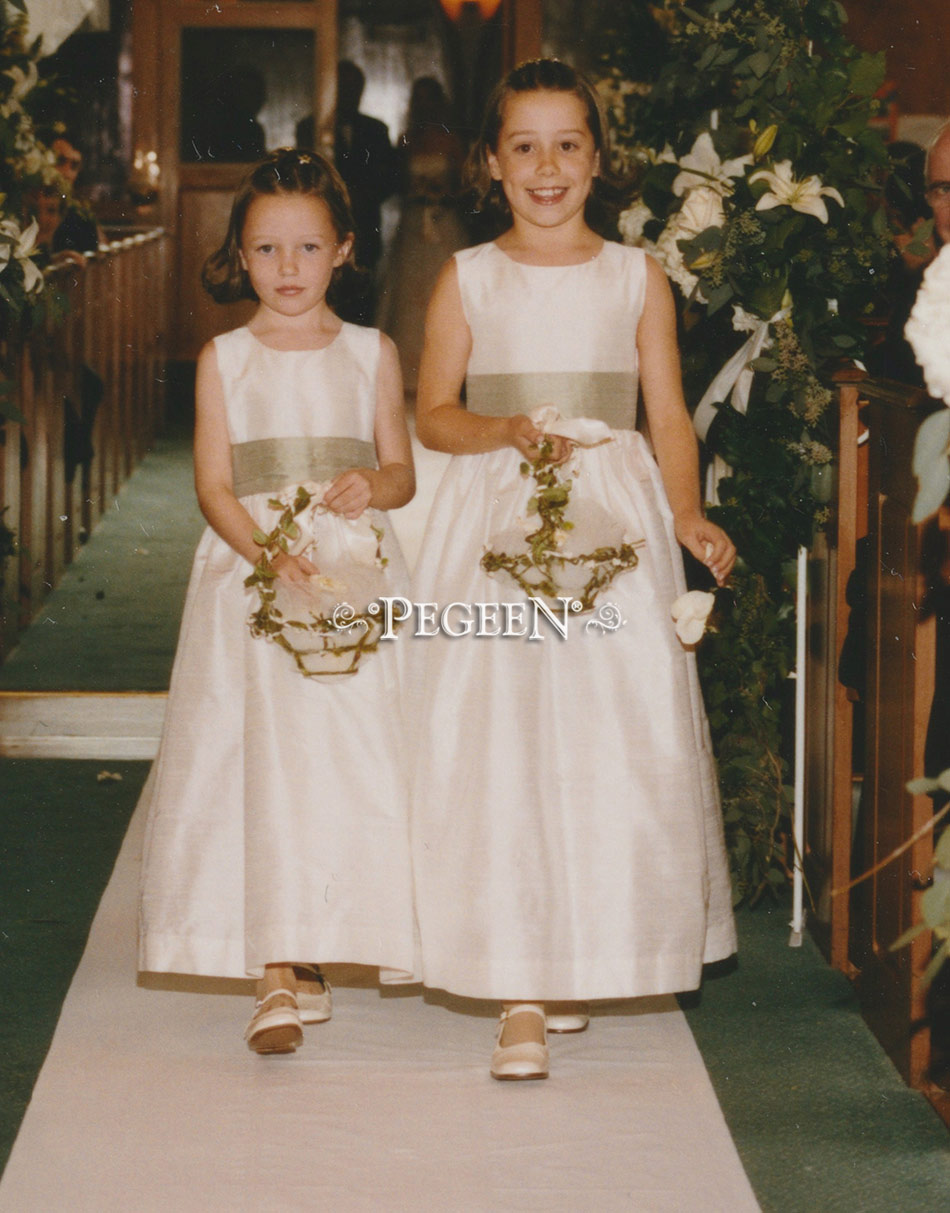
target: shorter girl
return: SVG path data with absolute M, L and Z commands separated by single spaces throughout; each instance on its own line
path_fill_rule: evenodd
M 414 966 L 407 814 L 394 645 L 347 651 L 353 632 L 332 632 L 323 656 L 317 633 L 281 626 L 291 606 L 306 620 L 308 606 L 370 583 L 390 594 L 404 594 L 405 566 L 383 510 L 407 503 L 415 487 L 396 350 L 386 336 L 339 321 L 326 297 L 352 253 L 352 223 L 345 187 L 333 167 L 318 155 L 281 149 L 250 173 L 236 195 L 225 242 L 205 265 L 203 284 L 218 301 L 256 298 L 258 307 L 248 325 L 217 338 L 201 352 L 197 373 L 195 471 L 198 500 L 210 525 L 199 545 L 188 591 L 160 751 L 144 795 L 149 807 L 140 916 L 140 969 L 259 979 L 257 1005 L 245 1039 L 259 1053 L 292 1051 L 302 1040 L 301 1023 L 330 1017 L 329 992 L 313 959 L 386 966 L 389 980 L 408 980 Z M 271 559 L 260 564 L 265 536 Z M 316 651 L 300 653 L 316 635 Z

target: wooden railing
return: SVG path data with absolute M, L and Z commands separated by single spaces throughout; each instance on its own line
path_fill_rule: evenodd
M 4 352 L 5 372 L 16 381 L 14 401 L 24 418 L 23 424 L 6 420 L 0 457 L 0 506 L 5 524 L 15 532 L 19 553 L 5 562 L 0 610 L 0 659 L 11 649 L 19 631 L 29 623 L 150 443 L 162 419 L 164 404 L 166 241 L 161 228 L 126 233 L 86 258 L 85 266 L 63 265 L 46 272 L 47 321 L 17 346 L 9 342 Z
M 833 524 L 816 544 L 810 560 L 808 698 L 809 703 L 807 852 L 818 911 L 811 924 L 832 963 L 855 979 L 866 1019 L 907 1081 L 925 1091 L 945 1117 L 950 1116 L 950 1102 L 927 1083 L 930 1054 L 926 993 L 918 978 L 930 959 L 930 933 L 919 935 L 912 945 L 892 952 L 891 944 L 921 916 L 919 902 L 929 874 L 934 841 L 927 832 L 903 855 L 846 892 L 851 876 L 870 870 L 927 825 L 935 809 L 929 797 L 908 792 L 907 781 L 925 772 L 924 753 L 936 677 L 936 624 L 932 598 L 950 542 L 950 513 L 945 505 L 936 516 L 916 525 L 910 517 L 917 485 L 911 468 L 914 437 L 923 418 L 937 406 L 923 391 L 895 383 L 857 378 L 839 385 L 838 490 Z M 861 697 L 840 683 L 839 664 L 849 625 L 852 629 L 851 667 L 863 668 Z M 855 708 L 863 710 L 863 722 L 854 745 Z

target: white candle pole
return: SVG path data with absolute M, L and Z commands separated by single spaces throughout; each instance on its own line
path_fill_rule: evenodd
M 793 836 L 794 855 L 793 870 L 793 905 L 789 946 L 798 948 L 802 944 L 805 916 L 803 904 L 804 875 L 802 865 L 804 846 L 805 721 L 807 649 L 807 549 L 800 545 L 797 558 L 796 603 L 796 668 Z

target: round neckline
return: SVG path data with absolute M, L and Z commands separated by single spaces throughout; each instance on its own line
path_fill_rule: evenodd
M 491 246 L 507 261 L 520 267 L 531 269 L 552 270 L 557 269 L 576 268 L 593 265 L 601 258 L 608 243 L 606 239 L 602 238 L 601 246 L 596 254 L 586 261 L 578 262 L 551 264 L 538 264 L 520 261 L 514 258 L 498 245 L 497 240 L 491 241 Z
M 343 321 L 339 329 L 334 335 L 330 342 L 324 346 L 311 348 L 291 349 L 282 349 L 269 345 L 254 334 L 249 325 L 245 325 L 244 329 L 256 344 L 268 351 L 276 353 L 321 353 L 331 348 L 341 336 L 347 322 Z

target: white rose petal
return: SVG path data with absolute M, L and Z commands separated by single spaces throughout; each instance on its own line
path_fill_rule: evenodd
M 705 591 L 688 591 L 679 597 L 671 606 L 671 615 L 675 623 L 676 634 L 684 645 L 695 645 L 701 640 L 706 628 L 706 622 L 715 602 L 715 593 Z
M 928 391 L 932 397 L 941 399 L 950 407 L 950 245 L 945 245 L 925 272 L 923 281 L 904 331 L 917 359 L 923 370 Z
M 619 216 L 618 223 L 619 230 L 625 244 L 635 246 L 641 239 L 645 225 L 653 216 L 650 208 L 640 201 L 636 201 Z

